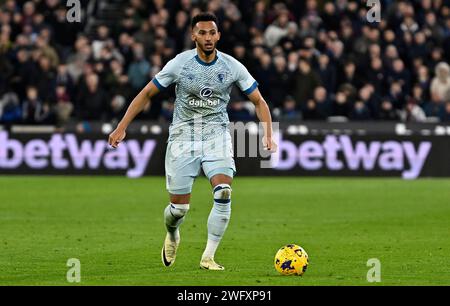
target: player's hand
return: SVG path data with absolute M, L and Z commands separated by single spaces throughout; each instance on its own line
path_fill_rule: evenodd
M 109 136 L 108 142 L 110 146 L 114 147 L 112 148 L 117 148 L 120 143 L 121 142 L 122 142 L 126 135 L 126 131 L 120 128 L 116 128 Z
M 275 153 L 276 152 L 278 147 L 276 142 L 274 141 L 272 137 L 263 136 L 262 141 L 264 149 L 270 151 L 271 153 Z

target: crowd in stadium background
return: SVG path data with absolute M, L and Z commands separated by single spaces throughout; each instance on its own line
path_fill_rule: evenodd
M 310 0 L 304 1 L 235 1 L 157 0 L 149 1 L 139 0 L 123 1 L 123 16 L 114 26 L 98 25 L 93 33 L 88 33 L 84 23 L 69 23 L 66 19 L 66 0 L 2 0 L 0 6 L 0 124 L 54 124 L 62 126 L 69 120 L 91 120 L 114 121 L 120 118 L 133 98 L 175 54 L 194 47 L 190 37 L 190 17 L 204 10 L 216 13 L 222 35 L 217 49 L 234 56 L 243 63 L 259 83 L 260 90 L 270 105 L 276 120 L 324 120 L 330 116 L 341 116 L 353 120 L 394 120 L 422 122 L 430 119 L 450 122 L 450 0 L 381 1 L 381 22 L 368 23 L 366 1 L 337 0 L 333 1 Z M 159 94 L 139 118 L 170 122 L 173 111 L 174 95 L 173 88 Z M 229 108 L 230 121 L 254 120 L 255 116 L 247 105 L 245 96 L 236 89 L 232 93 Z

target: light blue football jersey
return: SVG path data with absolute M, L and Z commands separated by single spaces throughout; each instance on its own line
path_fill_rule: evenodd
M 178 140 L 186 141 L 205 140 L 210 139 L 227 130 L 229 122 L 227 109 L 233 84 L 235 84 L 247 95 L 254 91 L 258 85 L 255 80 L 241 63 L 231 56 L 218 51 L 215 60 L 209 63 L 204 62 L 198 57 L 196 48 L 181 53 L 167 63 L 161 71 L 153 78 L 153 82 L 161 91 L 173 83 L 176 83 L 176 96 L 173 120 L 169 133 L 169 141 Z

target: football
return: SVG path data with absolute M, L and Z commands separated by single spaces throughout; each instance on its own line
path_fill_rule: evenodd
M 301 247 L 295 244 L 289 244 L 279 249 L 275 256 L 274 262 L 275 268 L 277 271 L 284 275 L 296 275 L 300 276 L 304 274 L 308 266 L 308 255 L 305 250 Z

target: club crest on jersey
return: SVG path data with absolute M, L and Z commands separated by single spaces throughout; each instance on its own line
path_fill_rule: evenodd
M 226 75 L 225 73 L 219 73 L 217 76 L 217 78 L 220 83 L 224 83 Z
M 213 92 L 211 88 L 206 88 L 208 87 L 201 89 L 200 92 L 200 96 L 204 98 L 207 98 L 211 96 Z

